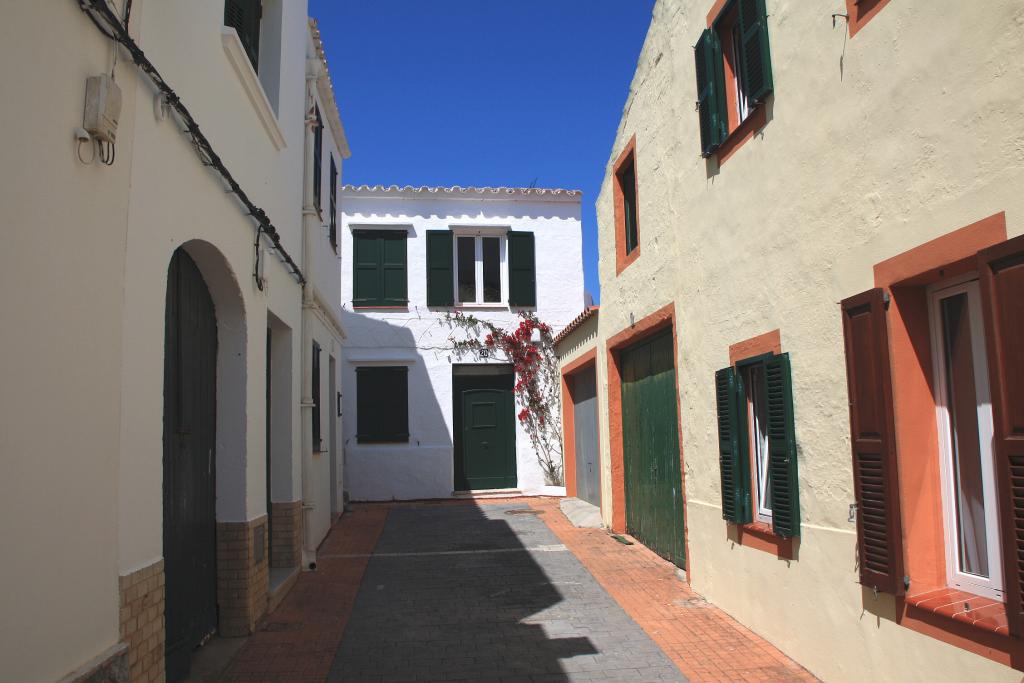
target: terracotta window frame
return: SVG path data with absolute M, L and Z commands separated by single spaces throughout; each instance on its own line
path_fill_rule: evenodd
M 929 309 L 929 286 L 969 274 L 976 269 L 976 253 L 1007 240 L 1005 213 L 999 213 L 942 236 L 874 265 L 875 285 L 891 293 L 888 320 L 900 508 L 914 512 L 904 517 L 901 538 L 904 571 L 912 580 L 905 596 L 897 596 L 895 621 L 902 626 L 1018 669 L 1024 662 L 1024 640 L 1010 637 L 1005 603 L 949 586 L 937 411 L 933 389 L 933 356 Z
M 575 422 L 575 406 L 573 399 L 572 378 L 582 371 L 592 368 L 596 371 L 597 349 L 594 347 L 561 369 L 562 407 L 562 417 L 564 448 L 563 467 L 567 497 L 576 497 L 578 493 L 576 466 Z
M 737 84 L 740 80 L 732 63 L 734 49 L 731 29 L 737 20 L 737 0 L 716 0 L 707 16 L 707 28 L 718 33 L 722 48 L 725 89 L 728 117 L 728 135 L 710 156 L 716 158 L 719 168 L 760 130 L 768 124 L 766 102 L 760 102 L 747 112 L 746 116 L 741 122 L 739 115 Z
M 848 27 L 849 37 L 852 38 L 861 30 L 888 4 L 890 0 L 846 0 L 846 8 L 848 16 Z
M 756 508 L 754 512 L 754 521 L 744 524 L 728 523 L 728 534 L 730 539 L 740 545 L 768 553 L 781 559 L 796 560 L 796 537 L 784 538 L 775 533 L 770 522 L 756 520 Z M 783 351 L 781 341 L 781 333 L 779 328 L 731 345 L 729 349 L 729 364 L 738 370 L 740 365 L 744 361 L 767 355 L 780 355 Z M 751 458 L 750 471 L 752 491 L 756 491 L 756 465 L 753 461 L 753 449 L 748 449 Z M 748 433 L 752 434 L 752 430 L 748 429 Z
M 613 172 L 612 176 L 615 224 L 616 270 L 617 276 L 639 258 L 641 250 L 640 233 L 638 180 L 636 152 L 636 138 L 635 133 L 628 142 L 613 165 Z M 632 164 L 633 177 L 634 221 L 636 228 L 636 243 L 632 250 L 627 252 L 627 244 L 625 206 L 625 197 L 621 186 L 620 173 Z
M 610 337 L 606 342 L 607 391 L 611 480 L 611 529 L 618 533 L 626 533 L 624 448 L 623 440 L 621 351 L 671 328 L 674 349 L 679 349 L 674 302 L 670 303 Z M 681 405 L 678 392 L 679 368 L 676 363 L 676 400 L 682 499 L 685 505 L 687 500 L 685 456 L 682 435 Z M 684 515 L 684 551 L 687 583 L 692 583 L 692 567 L 689 545 L 688 515 Z

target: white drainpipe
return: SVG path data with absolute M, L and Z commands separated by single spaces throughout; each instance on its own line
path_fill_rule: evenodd
M 303 533 L 302 568 L 309 568 L 316 559 L 316 548 L 313 544 L 309 526 L 309 512 L 313 509 L 311 476 L 307 462 L 312 456 L 314 445 L 312 441 L 312 410 L 314 406 L 312 394 L 312 326 L 313 285 L 315 274 L 314 240 L 320 227 L 320 220 L 314 204 L 313 174 L 312 169 L 314 157 L 314 128 L 317 122 L 314 113 L 314 91 L 320 65 L 314 60 L 307 60 L 306 79 L 306 110 L 304 132 L 303 195 L 302 220 L 302 267 L 306 280 L 302 292 L 301 336 L 302 340 L 301 422 L 302 428 L 301 480 L 302 488 L 302 529 Z

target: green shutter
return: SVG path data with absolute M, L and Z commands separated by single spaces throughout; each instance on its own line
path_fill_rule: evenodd
M 532 232 L 510 231 L 508 235 L 509 289 L 509 306 L 526 307 L 536 307 L 536 275 L 534 234 Z
M 258 72 L 260 27 L 262 12 L 262 0 L 225 0 L 224 19 L 224 25 L 235 29 L 254 69 Z
M 356 399 L 357 443 L 389 442 L 405 442 L 409 439 L 408 418 L 408 367 L 402 366 L 393 367 L 356 367 Z
M 381 281 L 379 271 L 381 243 L 373 231 L 353 231 L 353 305 L 358 306 L 367 306 L 378 305 L 382 297 Z
M 766 382 L 769 448 L 769 461 L 768 465 L 770 477 L 773 529 L 776 534 L 782 537 L 800 536 L 799 489 L 790 361 L 789 353 L 773 356 L 764 362 Z
M 743 394 L 741 378 L 732 366 L 715 372 L 723 518 L 732 523 L 743 524 L 751 522 L 751 498 L 745 412 L 741 415 L 739 408 Z
M 434 306 L 445 307 L 454 305 L 454 269 L 453 256 L 454 242 L 453 233 L 448 230 L 427 230 L 427 306 Z
M 407 234 L 403 231 L 397 232 L 389 231 L 381 235 L 382 242 L 381 257 L 382 299 L 380 303 L 384 306 L 399 306 L 407 304 L 408 300 L 407 291 Z
M 332 246 L 337 252 L 337 197 L 338 169 L 333 154 L 330 154 L 330 203 L 329 238 Z
M 773 83 L 767 24 L 767 16 L 765 0 L 739 0 L 739 23 L 741 38 L 740 50 L 742 66 L 742 78 L 746 90 L 748 105 L 751 109 L 773 91 Z
M 697 102 L 702 156 L 710 156 L 726 137 L 728 132 L 728 122 L 725 104 L 722 54 L 719 40 L 714 30 L 707 29 L 702 34 L 695 48 Z

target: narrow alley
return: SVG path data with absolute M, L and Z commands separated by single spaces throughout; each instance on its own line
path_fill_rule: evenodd
M 523 498 L 433 503 L 358 504 L 334 526 L 319 556 L 317 571 L 305 573 L 279 609 L 236 656 L 224 680 L 230 683 L 284 681 L 404 681 L 447 680 L 482 681 L 786 681 L 815 679 L 772 646 L 690 592 L 671 565 L 640 544 L 624 545 L 602 530 L 574 528 L 561 513 L 554 498 Z

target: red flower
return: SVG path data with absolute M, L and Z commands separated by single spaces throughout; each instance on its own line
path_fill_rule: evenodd
M 527 421 L 529 417 L 529 410 L 525 408 L 520 411 L 518 415 L 518 419 L 523 422 Z

